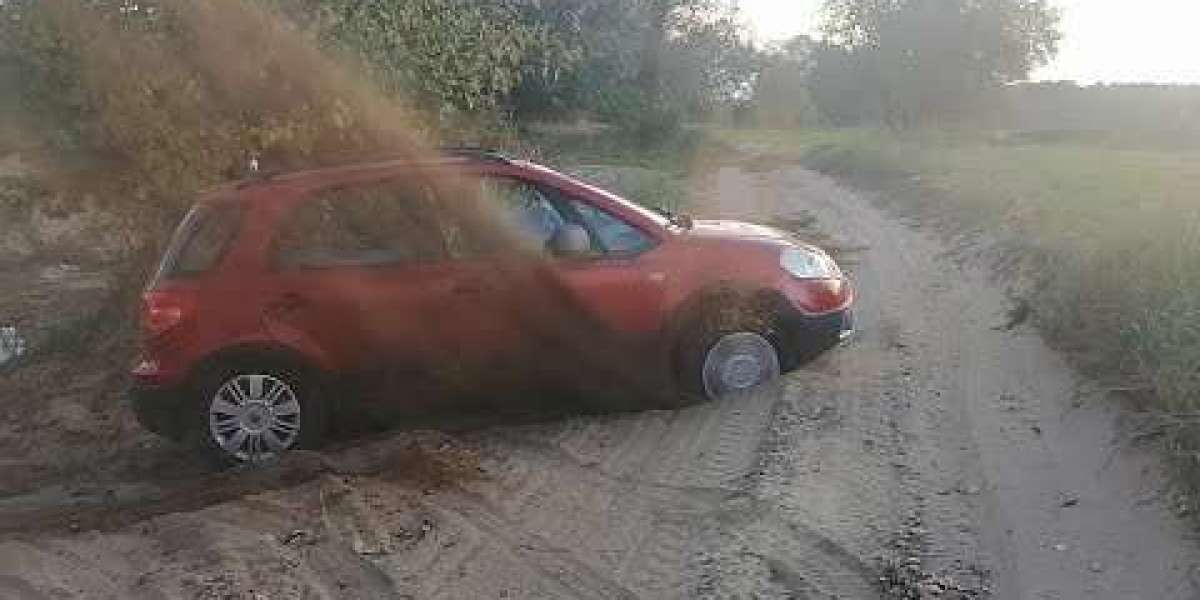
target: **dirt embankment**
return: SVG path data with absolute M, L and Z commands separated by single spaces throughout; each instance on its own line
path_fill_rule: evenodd
M 715 174 L 707 209 L 712 214 L 790 223 L 838 250 L 859 288 L 859 338 L 760 394 L 676 411 L 558 418 L 493 417 L 482 427 L 447 422 L 454 435 L 399 433 L 314 455 L 299 455 L 265 473 L 145 478 L 71 497 L 57 489 L 0 500 L 0 597 L 31 598 L 818 598 L 1194 598 L 1200 595 L 1200 556 L 1163 495 L 1154 455 L 1123 443 L 1118 412 L 1107 404 L 1077 402 L 1090 387 L 1023 325 L 1006 330 L 1009 302 L 969 265 L 960 267 L 935 239 L 876 210 L 870 201 L 804 169 L 783 166 L 754 172 L 730 167 Z
M 121 323 L 130 322 L 134 306 L 111 302 L 117 289 L 116 276 L 128 267 L 118 261 L 130 230 L 92 198 L 51 191 L 40 185 L 37 168 L 20 153 L 0 154 L 0 327 L 15 328 L 27 351 L 19 369 L 0 368 L 0 488 L 11 494 L 66 479 L 83 483 L 101 472 L 133 466 L 115 461 L 119 450 L 157 442 L 139 433 L 123 407 L 123 375 L 133 354 Z

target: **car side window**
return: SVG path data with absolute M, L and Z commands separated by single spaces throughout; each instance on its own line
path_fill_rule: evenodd
M 611 256 L 634 256 L 654 248 L 654 240 L 636 227 L 590 203 L 574 198 L 568 198 L 567 201 L 572 211 L 577 215 L 582 224 L 594 238 L 594 245 L 598 246 L 597 250 Z
M 297 205 L 286 219 L 276 239 L 274 252 L 275 264 L 282 268 L 318 268 L 426 263 L 438 260 L 445 256 L 445 242 L 433 191 L 426 186 L 389 182 L 375 182 L 333 188 L 321 191 Z
M 532 250 L 542 252 L 553 235 L 566 223 L 562 215 L 548 196 L 534 185 L 515 179 L 495 177 L 482 177 L 481 182 L 481 197 L 487 207 L 498 211 L 502 226 L 524 243 Z
M 555 234 L 568 223 L 582 226 L 591 236 L 593 256 L 597 258 L 605 256 L 620 257 L 635 256 L 655 247 L 655 241 L 641 230 L 618 217 L 590 203 L 555 190 L 546 190 L 534 184 L 513 178 L 485 177 L 481 180 L 482 197 L 486 205 L 499 210 L 501 223 L 530 249 L 541 253 Z
M 187 219 L 177 235 L 172 249 L 167 252 L 167 258 L 160 270 L 160 276 L 167 278 L 184 278 L 198 275 L 214 267 L 219 261 L 232 242 L 240 225 L 241 209 L 235 202 L 209 206 L 198 206 L 188 215 Z

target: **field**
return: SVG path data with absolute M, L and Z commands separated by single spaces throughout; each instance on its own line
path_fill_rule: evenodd
M 962 250 L 986 253 L 1016 301 L 1015 320 L 1031 317 L 1053 343 L 1071 352 L 1105 389 L 1125 392 L 1145 418 L 1137 432 L 1139 439 L 1162 439 L 1192 488 L 1200 487 L 1200 153 L 1164 149 L 1111 136 L 1090 136 L 924 132 L 898 134 L 869 130 L 797 132 L 727 131 L 720 135 L 728 142 L 785 160 L 798 159 L 810 167 L 876 193 L 877 199 L 954 239 Z

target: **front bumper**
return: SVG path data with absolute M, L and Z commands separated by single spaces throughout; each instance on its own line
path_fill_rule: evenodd
M 777 334 L 780 347 L 784 354 L 786 366 L 792 368 L 852 339 L 855 332 L 853 310 L 846 310 L 818 316 L 810 316 L 794 310 L 785 312 L 777 321 Z
M 183 437 L 183 422 L 187 416 L 186 395 L 180 389 L 155 387 L 140 383 L 134 383 L 129 393 L 130 403 L 139 424 L 150 432 L 178 441 Z

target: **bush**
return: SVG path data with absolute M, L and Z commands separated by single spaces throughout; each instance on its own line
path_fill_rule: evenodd
M 389 98 L 384 101 L 369 84 L 351 75 L 317 50 L 310 35 L 272 9 L 242 1 L 214 4 L 173 1 L 145 4 L 44 0 L 5 4 L 0 62 L 14 65 L 23 74 L 20 95 L 32 118 L 51 125 L 47 131 L 66 131 L 71 146 L 82 156 L 75 167 L 55 180 L 82 189 L 103 190 L 115 210 L 152 217 L 176 213 L 196 190 L 241 174 L 252 155 L 261 154 L 267 164 L 286 165 L 306 162 L 324 153 L 343 153 L 388 147 L 408 149 L 425 131 Z

